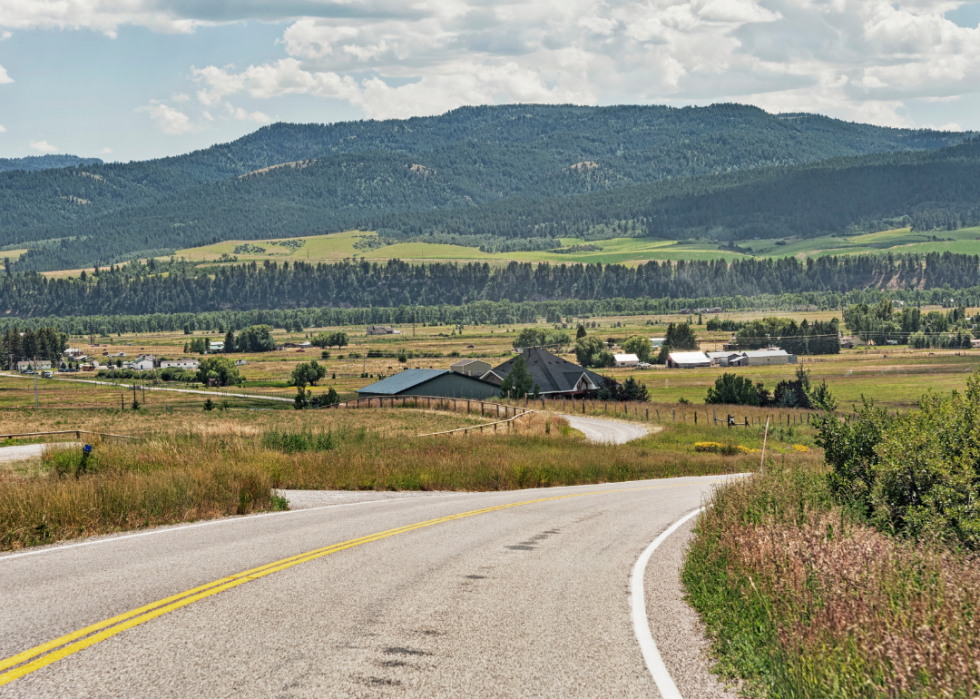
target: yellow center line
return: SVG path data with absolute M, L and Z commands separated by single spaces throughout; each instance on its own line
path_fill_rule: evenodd
M 447 522 L 515 507 L 563 499 L 586 496 L 719 483 L 724 481 L 716 480 L 696 484 L 688 483 L 579 493 L 541 498 L 489 507 L 423 521 L 353 539 L 302 553 L 201 585 L 83 628 L 0 661 L 0 687 L 6 684 L 127 630 L 168 613 L 243 584 L 334 553 L 390 537 Z

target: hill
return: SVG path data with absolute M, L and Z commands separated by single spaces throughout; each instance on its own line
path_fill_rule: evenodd
M 843 122 L 814 115 L 771 115 L 750 106 L 722 105 L 700 108 L 509 105 L 457 109 L 437 117 L 318 125 L 273 124 L 236 141 L 181 156 L 137 163 L 92 165 L 51 171 L 0 173 L 0 246 L 20 245 L 39 248 L 22 256 L 19 268 L 50 269 L 74 267 L 225 240 L 292 236 L 341 230 L 376 220 L 387 223 L 391 214 L 465 209 L 513 198 L 555 200 L 633 187 L 640 184 L 815 162 L 829 158 L 886 152 L 930 150 L 962 142 L 969 134 L 891 129 Z
M 31 156 L 9 159 L 0 157 L 0 172 L 17 171 L 33 172 L 37 171 L 70 167 L 103 164 L 102 160 L 98 158 L 83 158 L 72 155 L 50 155 Z

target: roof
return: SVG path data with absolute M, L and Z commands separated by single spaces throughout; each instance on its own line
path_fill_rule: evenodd
M 735 355 L 741 356 L 741 353 L 737 351 L 712 351 L 705 353 L 709 358 L 729 357 Z
M 751 350 L 742 352 L 743 355 L 747 357 L 763 357 L 784 356 L 788 356 L 788 354 L 785 350 L 779 349 L 768 349 L 766 350 Z
M 676 363 L 686 364 L 693 363 L 710 363 L 710 359 L 703 353 L 698 351 L 699 352 L 671 352 L 668 356 L 670 360 Z
M 614 360 L 618 362 L 633 361 L 639 361 L 639 357 L 635 354 L 614 354 Z
M 395 395 L 409 389 L 427 382 L 441 375 L 451 373 L 447 370 L 441 369 L 408 369 L 399 373 L 357 390 L 356 392 L 391 395 Z
M 489 365 L 487 362 L 477 359 L 461 359 L 450 365 L 454 367 L 457 366 L 465 366 L 473 363 L 477 363 Z
M 503 379 L 512 371 L 514 363 L 519 356 L 524 358 L 529 372 L 539 388 L 540 393 L 558 393 L 574 391 L 577 383 L 585 374 L 593 385 L 600 387 L 606 382 L 600 375 L 555 355 L 541 348 L 526 348 L 519 354 L 493 369 L 493 373 Z

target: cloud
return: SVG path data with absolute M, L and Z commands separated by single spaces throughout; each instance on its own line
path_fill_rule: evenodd
M 0 133 L 5 133 L 7 130 L 1 123 L 0 126 Z
M 197 129 L 188 116 L 182 112 L 162 103 L 148 105 L 137 110 L 148 112 L 156 127 L 164 133 L 172 135 L 179 135 L 192 132 Z
M 35 141 L 29 141 L 29 147 L 34 150 L 47 154 L 57 153 L 59 149 L 45 140 Z
M 172 96 L 174 102 L 182 103 L 187 102 L 191 99 L 189 95 L 185 93 L 180 93 Z
M 8 31 L 3 31 L 0 35 L 0 41 L 6 40 L 12 37 L 12 32 Z
M 14 82 L 12 78 L 10 78 L 5 68 L 0 64 L 0 84 L 6 84 Z
M 697 104 L 715 101 L 750 102 L 771 110 L 820 111 L 839 117 L 895 125 L 907 125 L 907 101 L 972 95 L 980 81 L 980 26 L 961 15 L 974 4 L 956 0 L 573 0 L 415 0 L 136 0 L 0 0 L 0 26 L 11 29 L 88 28 L 113 36 L 120 26 L 137 25 L 161 32 L 194 32 L 198 27 L 251 20 L 286 22 L 281 41 L 282 57 L 248 66 L 208 65 L 191 69 L 197 102 L 208 111 L 199 121 L 223 112 L 230 96 L 243 94 L 262 100 L 297 94 L 347 101 L 371 118 L 433 114 L 464 104 L 523 101 L 540 102 Z M 176 133 L 192 129 L 190 117 L 160 104 L 151 117 Z M 261 112 L 245 113 L 244 120 L 258 121 Z M 171 97 L 171 103 L 190 101 L 188 94 Z
M 108 155 L 113 153 L 112 149 L 108 147 L 105 147 L 99 151 L 99 154 Z
M 242 108 L 235 108 L 228 104 L 225 104 L 226 108 L 229 114 L 233 119 L 241 121 L 252 121 L 260 123 L 269 123 L 273 120 L 266 115 L 259 111 L 249 112 Z

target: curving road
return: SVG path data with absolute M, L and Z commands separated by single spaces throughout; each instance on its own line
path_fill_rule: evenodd
M 616 444 L 621 444 L 644 437 L 652 431 L 658 431 L 662 428 L 649 428 L 639 425 L 600 418 L 586 417 L 571 415 L 559 415 L 567 421 L 571 427 L 584 433 L 588 440 L 595 443 Z
M 698 508 L 720 476 L 509 492 L 460 494 L 332 506 L 228 519 L 0 555 L 0 697 L 268 697 L 484 696 L 657 697 L 659 692 L 644 662 L 631 617 L 631 570 L 648 545 L 671 525 Z M 656 553 L 648 564 L 646 580 L 655 580 L 660 562 Z M 683 692 L 685 666 L 668 667 Z M 672 561 L 669 576 L 676 580 L 676 563 Z

